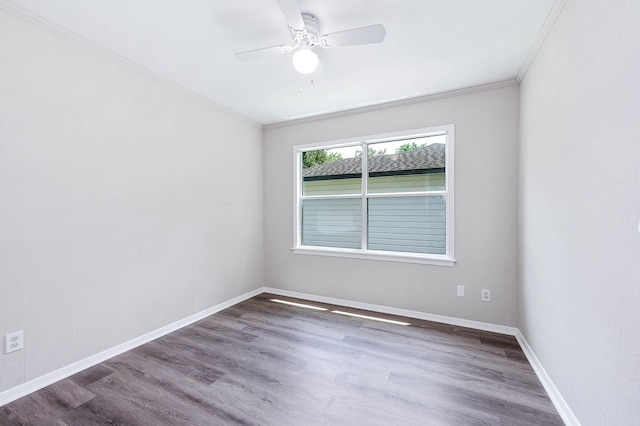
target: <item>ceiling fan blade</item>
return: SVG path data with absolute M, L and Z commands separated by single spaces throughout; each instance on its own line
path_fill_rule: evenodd
M 234 55 L 238 60 L 243 61 L 250 61 L 267 57 L 279 55 L 288 53 L 291 51 L 291 47 L 286 45 L 279 45 L 270 47 L 235 53 Z
M 315 51 L 319 59 L 319 65 L 318 69 L 321 77 L 324 81 L 330 81 L 335 75 L 339 75 L 332 64 L 330 56 L 332 54 L 325 49 L 316 49 Z
M 305 28 L 305 26 L 298 4 L 298 0 L 276 0 L 290 28 L 297 30 L 301 30 Z
M 379 43 L 383 41 L 386 34 L 386 30 L 382 24 L 377 24 L 369 26 L 348 30 L 331 33 L 321 36 L 321 39 L 324 39 L 328 47 L 334 47 L 354 45 L 365 44 Z

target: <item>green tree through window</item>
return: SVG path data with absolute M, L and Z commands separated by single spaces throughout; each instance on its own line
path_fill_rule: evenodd
M 340 153 L 329 153 L 327 149 L 319 149 L 321 150 L 308 151 L 302 152 L 302 158 L 303 168 L 307 168 L 319 165 L 333 162 L 338 161 L 344 159 Z
M 403 153 L 413 151 L 419 149 L 424 148 L 428 145 L 425 143 L 421 144 L 417 144 L 414 142 L 410 142 L 412 143 L 406 143 L 396 148 L 395 152 L 398 153 Z

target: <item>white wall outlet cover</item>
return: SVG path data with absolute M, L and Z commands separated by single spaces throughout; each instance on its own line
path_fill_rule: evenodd
M 19 350 L 23 348 L 23 331 L 19 331 L 7 334 L 5 340 L 5 353 L 10 353 Z
M 464 297 L 464 285 L 457 285 L 457 297 Z
M 482 295 L 481 297 L 482 301 L 486 301 L 488 302 L 491 300 L 490 291 L 489 289 L 482 289 Z

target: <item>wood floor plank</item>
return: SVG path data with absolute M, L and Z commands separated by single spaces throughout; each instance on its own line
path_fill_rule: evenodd
M 0 425 L 146 425 L 444 425 L 563 425 L 562 421 L 514 337 L 454 326 L 271 295 L 262 294 L 86 370 L 0 408 Z M 406 326 L 335 314 L 333 309 L 409 322 Z M 273 302 L 274 298 L 325 307 L 325 312 Z

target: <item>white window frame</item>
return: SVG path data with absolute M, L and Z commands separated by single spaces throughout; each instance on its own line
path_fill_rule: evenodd
M 292 250 L 294 254 L 314 255 L 426 264 L 444 266 L 453 266 L 456 261 L 454 255 L 454 163 L 455 128 L 453 124 L 425 128 L 331 141 L 325 141 L 293 146 L 294 178 L 293 210 L 294 224 L 293 234 L 294 238 Z M 367 160 L 368 144 L 398 140 L 441 135 L 447 134 L 445 161 L 445 191 L 431 191 L 429 195 L 444 195 L 446 199 L 446 251 L 445 255 L 373 250 L 312 246 L 305 246 L 301 244 L 302 232 L 302 200 L 315 198 L 311 196 L 302 197 L 302 152 L 318 149 L 330 149 L 361 144 L 364 159 L 362 170 L 362 187 L 361 194 L 353 195 L 337 195 L 331 197 L 342 198 L 356 198 L 363 199 L 362 206 L 362 246 L 366 246 L 368 221 L 367 212 L 368 198 L 387 196 L 392 194 L 365 193 L 368 177 Z M 424 196 L 424 193 L 394 193 L 393 196 Z

